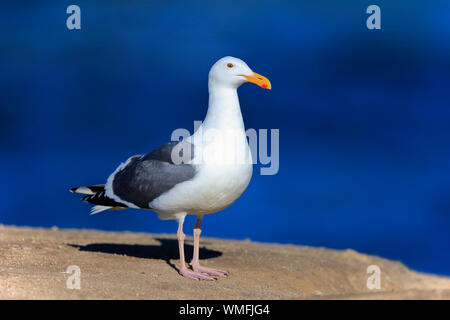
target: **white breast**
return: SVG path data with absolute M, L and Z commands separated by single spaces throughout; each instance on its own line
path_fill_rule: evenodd
M 194 163 L 198 162 L 200 164 L 196 164 L 197 174 L 192 180 L 181 183 L 166 193 L 151 202 L 150 205 L 156 211 L 164 215 L 168 215 L 183 212 L 190 214 L 205 214 L 217 212 L 227 207 L 240 197 L 247 187 L 250 181 L 252 174 L 251 154 L 247 143 L 245 139 L 245 147 L 241 152 L 237 152 L 235 159 L 229 162 L 226 157 L 219 156 L 229 154 L 236 152 L 220 143 L 214 142 L 204 145 L 202 149 L 196 147 Z M 200 161 L 199 156 L 203 155 L 204 159 Z M 215 161 L 216 159 L 224 161 Z

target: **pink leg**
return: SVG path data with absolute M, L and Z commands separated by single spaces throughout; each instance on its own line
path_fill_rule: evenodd
M 184 248 L 184 243 L 185 235 L 183 232 L 183 227 L 184 219 L 183 219 L 179 221 L 179 225 L 177 235 L 179 245 L 180 263 L 180 268 L 179 273 L 183 276 L 191 279 L 198 280 L 215 280 L 215 279 L 205 274 L 199 272 L 193 271 L 188 270 L 185 263 Z
M 193 258 L 191 262 L 192 269 L 196 272 L 209 275 L 212 276 L 225 276 L 229 273 L 227 271 L 216 269 L 204 267 L 200 265 L 199 260 L 199 240 L 201 232 L 200 225 L 201 227 L 202 216 L 198 216 L 197 219 L 193 232 L 194 234 L 194 249 Z

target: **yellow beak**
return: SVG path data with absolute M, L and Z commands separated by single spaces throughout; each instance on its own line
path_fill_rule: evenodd
M 250 76 L 246 75 L 239 75 L 245 78 L 248 82 L 252 82 L 265 89 L 271 89 L 271 84 L 269 80 L 265 77 L 256 73 L 253 73 L 255 74 Z

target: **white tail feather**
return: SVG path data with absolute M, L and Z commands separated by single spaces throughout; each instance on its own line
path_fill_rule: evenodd
M 86 187 L 77 187 L 79 188 L 74 188 L 70 190 L 73 193 L 77 193 L 81 194 L 92 195 L 96 193 L 94 192 L 90 189 Z
M 112 208 L 111 206 L 95 205 L 95 206 L 91 208 L 90 216 L 91 215 L 93 215 L 103 211 L 108 210 Z

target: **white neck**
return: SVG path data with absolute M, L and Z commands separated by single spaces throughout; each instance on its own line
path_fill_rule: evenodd
M 213 162 L 208 161 L 209 164 L 222 164 L 222 162 L 228 163 L 229 158 L 237 163 L 241 163 L 246 165 L 251 164 L 251 158 L 237 92 L 237 88 L 226 87 L 213 83 L 209 82 L 209 107 L 205 118 L 202 124 L 192 136 L 188 138 L 190 143 L 192 140 L 198 149 L 195 153 L 201 155 L 199 159 L 205 160 L 205 158 L 214 159 Z
M 219 130 L 230 129 L 240 129 L 245 131 L 244 124 L 242 116 L 237 92 L 237 88 L 229 87 L 225 87 L 210 81 L 209 84 L 209 104 L 207 114 L 203 123 L 203 127 L 206 129 L 215 129 Z

